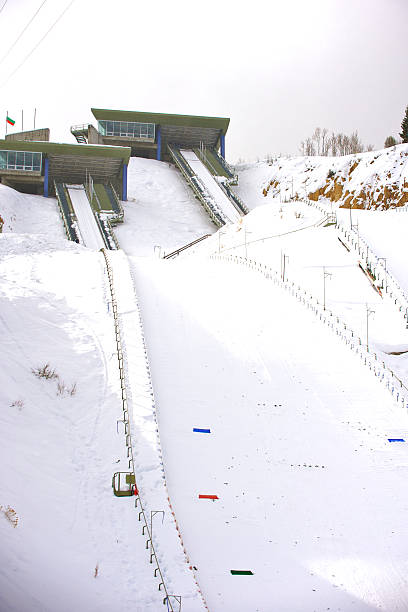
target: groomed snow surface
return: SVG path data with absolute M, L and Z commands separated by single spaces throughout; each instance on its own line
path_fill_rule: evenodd
M 238 221 L 240 216 L 231 201 L 221 188 L 219 184 L 214 177 L 194 152 L 190 150 L 181 150 L 180 152 L 209 194 L 216 207 L 221 213 L 222 217 L 230 223 Z
M 88 199 L 85 189 L 82 187 L 78 188 L 70 187 L 68 191 L 75 214 L 77 218 L 83 245 L 91 249 L 98 250 L 105 247 L 103 239 Z
M 246 203 L 257 207 L 242 222 L 224 228 L 177 260 L 159 260 L 157 246 L 168 251 L 214 229 L 173 168 L 152 160 L 131 160 L 129 190 L 133 199 L 125 204 L 125 222 L 116 232 L 124 253 L 111 253 L 129 386 L 136 478 L 147 511 L 165 509 L 165 520 L 154 517 L 154 541 L 169 592 L 181 596 L 183 611 L 205 610 L 196 581 L 211 612 L 404 611 L 408 609 L 407 557 L 408 539 L 407 514 L 408 418 L 404 409 L 350 348 L 289 292 L 245 265 L 219 259 L 218 254 L 257 260 L 282 273 L 282 255 L 286 255 L 285 277 L 304 287 L 322 303 L 322 269 L 328 269 L 326 306 L 364 338 L 366 303 L 370 308 L 370 347 L 390 366 L 385 348 L 408 345 L 404 319 L 388 298 L 381 299 L 358 268 L 358 259 L 339 243 L 335 228 L 318 226 L 322 213 L 307 205 L 258 200 L 259 185 L 245 181 Z M 114 498 L 111 487 L 112 473 L 128 469 L 121 424 L 121 399 L 109 289 L 102 254 L 64 240 L 55 201 L 19 194 L 0 185 L 0 210 L 7 231 L 0 236 L 1 414 L 0 563 L 0 611 L 165 611 L 132 498 Z M 361 212 L 360 230 L 392 263 L 395 276 L 403 269 L 405 242 L 391 239 L 408 223 L 405 213 Z M 138 306 L 132 287 L 136 287 L 155 396 L 150 394 Z M 394 366 L 407 385 L 405 354 L 392 356 Z M 48 379 L 36 377 L 32 371 L 48 362 L 56 375 Z M 252 575 L 232 575 L 230 570 L 250 570 Z M 408 292 L 408 280 L 401 274 L 399 282 Z M 37 222 L 46 207 L 47 224 Z M 217 495 L 215 501 L 199 495 Z

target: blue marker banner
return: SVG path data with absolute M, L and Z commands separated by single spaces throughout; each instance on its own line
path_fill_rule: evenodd
M 197 428 L 193 428 L 193 432 L 202 433 L 211 433 L 210 429 Z
M 399 438 L 391 438 L 387 440 L 390 442 L 405 442 L 405 439 Z

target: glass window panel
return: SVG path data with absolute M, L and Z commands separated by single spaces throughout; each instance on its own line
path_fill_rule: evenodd
M 16 169 L 20 170 L 24 169 L 24 152 L 17 152 L 16 157 Z
M 41 171 L 42 154 L 40 153 L 34 153 L 33 156 L 33 170 L 36 171 Z
M 16 161 L 16 152 L 12 151 L 9 151 L 8 154 L 8 163 L 7 165 L 9 169 L 15 169 Z
M 33 162 L 33 153 L 31 152 L 25 152 L 24 155 L 24 165 L 25 169 L 30 170 L 32 170 Z
M 0 151 L 0 168 L 3 169 L 32 171 L 41 171 L 42 154 L 37 152 L 9 151 L 4 151 Z
M 103 135 L 110 136 L 116 136 L 132 138 L 141 138 L 145 139 L 147 138 L 154 139 L 155 135 L 155 125 L 150 123 L 118 121 L 103 121 L 105 120 L 99 122 L 99 130 Z

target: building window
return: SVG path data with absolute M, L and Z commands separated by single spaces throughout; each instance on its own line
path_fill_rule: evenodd
M 8 151 L 2 150 L 0 153 L 0 169 L 7 170 L 19 170 L 37 172 L 41 171 L 42 154 L 36 152 Z
M 130 122 L 116 121 L 107 121 L 103 120 L 98 122 L 99 124 L 99 131 L 102 135 L 107 136 L 127 137 L 128 138 L 154 141 L 155 137 L 155 124 L 151 123 Z

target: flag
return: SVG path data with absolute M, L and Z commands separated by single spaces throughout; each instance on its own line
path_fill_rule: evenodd
M 15 124 L 15 120 L 11 119 L 7 114 L 6 118 L 6 122 L 11 125 L 14 126 Z

